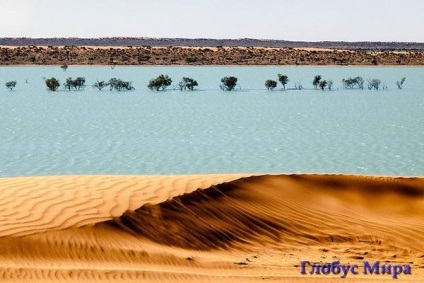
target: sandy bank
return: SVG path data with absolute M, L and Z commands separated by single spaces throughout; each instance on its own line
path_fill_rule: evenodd
M 161 47 L 142 46 L 138 47 L 76 46 L 2 46 L 0 50 L 0 65 L 127 65 L 358 65 L 362 66 L 371 65 L 424 65 L 424 51 L 388 51 L 352 50 L 305 48 L 278 48 L 256 47 L 184 47 L 177 46 Z

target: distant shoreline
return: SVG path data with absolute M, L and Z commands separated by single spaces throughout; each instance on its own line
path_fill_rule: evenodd
M 420 68 L 424 67 L 424 65 L 381 65 L 377 66 L 373 65 L 342 65 L 344 66 L 336 65 L 115 65 L 118 67 L 123 67 L 128 68 L 135 67 L 133 68 L 144 67 L 148 68 L 163 67 L 171 68 L 186 67 L 208 67 L 213 68 L 218 67 L 232 67 L 237 68 L 260 67 L 293 67 L 306 68 L 310 67 L 323 68 L 337 68 L 341 67 L 352 68 L 358 67 L 359 68 L 386 68 Z M 33 64 L 17 64 L 15 65 L 0 65 L 0 68 L 27 67 L 59 67 L 63 65 L 61 64 L 37 65 Z M 68 65 L 68 66 L 77 67 L 94 67 L 92 68 L 101 67 L 110 67 L 110 65 L 90 65 L 78 64 Z
M 302 47 L 298 48 L 254 47 L 215 47 L 159 46 L 141 46 L 135 47 L 113 46 L 10 46 L 0 46 L 0 66 L 33 65 L 71 65 L 94 66 L 112 66 L 116 65 L 137 66 L 254 66 L 424 66 L 424 51 L 408 50 L 355 50 Z
M 387 50 L 391 51 L 398 50 L 407 50 L 424 51 L 424 42 L 388 42 L 356 41 L 352 42 L 340 41 L 294 41 L 284 40 L 243 38 L 239 39 L 222 39 L 200 38 L 160 38 L 138 37 L 115 37 L 93 38 L 26 38 L 28 37 L 12 38 L 0 38 L 0 46 L 27 46 L 31 45 L 38 46 L 112 46 L 116 47 L 123 46 L 130 46 L 137 47 L 148 46 L 167 47 L 174 46 L 197 47 L 217 47 L 221 46 L 234 47 L 253 47 L 286 48 L 310 48 L 358 50 Z

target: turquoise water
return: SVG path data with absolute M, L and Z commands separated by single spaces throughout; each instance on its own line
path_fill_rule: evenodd
M 312 172 L 405 175 L 424 175 L 424 68 L 413 67 L 170 67 L 71 67 L 65 72 L 58 67 L 0 67 L 0 176 L 62 175 L 67 174 L 172 174 L 238 172 Z M 136 91 L 119 93 L 106 90 L 101 91 L 88 87 L 83 91 L 60 91 L 54 94 L 45 89 L 43 77 L 56 77 L 63 83 L 67 77 L 85 76 L 89 85 L 98 80 L 107 80 L 112 77 L 133 81 Z M 177 83 L 183 76 L 194 77 L 200 84 L 197 92 L 184 92 L 172 89 L 162 93 L 151 92 L 146 86 L 150 79 L 162 73 L 167 74 Z M 378 91 L 341 89 L 341 80 L 350 76 L 381 79 L 388 89 Z M 264 85 L 266 79 L 276 79 L 278 73 L 287 74 L 290 80 L 288 87 L 301 83 L 305 89 L 301 91 L 266 91 Z M 314 90 L 311 83 L 314 76 L 319 74 L 334 81 L 334 92 Z M 241 88 L 234 92 L 224 92 L 219 89 L 220 78 L 233 75 L 238 77 Z M 7 80 L 18 80 L 17 88 L 11 92 L 3 86 Z M 406 76 L 404 90 L 398 90 L 394 83 Z

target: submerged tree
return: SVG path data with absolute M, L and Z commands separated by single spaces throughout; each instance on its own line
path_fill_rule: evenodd
M 181 81 L 180 81 L 178 85 L 181 91 L 184 90 L 188 90 L 193 91 L 194 89 L 194 87 L 198 86 L 198 85 L 197 81 L 191 78 L 185 77 L 183 77 Z
M 167 75 L 160 74 L 157 78 L 156 78 L 149 81 L 148 88 L 151 90 L 162 91 L 166 89 L 167 87 L 171 85 L 172 81 L 172 79 Z
M 350 78 L 344 79 L 342 80 L 343 86 L 344 88 L 348 88 L 352 89 L 356 87 L 360 88 L 358 89 L 363 89 L 364 85 L 364 80 L 363 78 L 358 76 L 358 77 L 353 78 L 349 77 Z
M 107 84 L 110 88 L 110 91 L 114 90 L 118 91 L 127 90 L 132 90 L 136 89 L 132 86 L 132 82 L 128 81 L 124 81 L 120 79 L 115 78 L 111 78 Z
M 101 81 L 97 80 L 92 86 L 93 87 L 99 89 L 97 90 L 101 90 L 109 85 L 107 84 L 109 83 L 104 82 L 106 81 Z
M 73 84 L 73 87 L 78 90 L 81 90 L 79 89 L 85 88 L 85 83 L 86 81 L 85 77 L 78 77 L 74 80 Z
M 64 84 L 64 87 L 70 91 L 72 89 L 79 90 L 85 87 L 85 81 L 86 81 L 84 77 L 78 77 L 75 79 L 71 79 L 73 78 L 69 77 Z
M 316 89 L 317 89 L 319 85 L 322 78 L 320 75 L 316 75 L 314 78 L 313 82 L 312 83 L 315 88 Z
M 303 88 L 302 83 L 300 82 L 294 85 L 296 86 L 294 88 L 297 90 L 302 90 Z
M 289 82 L 288 76 L 286 75 L 278 74 L 278 79 L 281 84 L 282 84 L 284 89 L 285 89 L 286 84 Z
M 366 82 L 368 82 L 368 89 L 370 90 L 374 89 L 377 90 L 379 89 L 381 84 L 381 80 L 377 79 L 370 79 Z
M 64 87 L 70 91 L 72 87 L 72 79 L 70 76 L 68 79 L 67 77 L 65 84 L 64 82 Z
M 401 80 L 396 82 L 396 84 L 400 90 L 401 88 L 402 90 L 403 84 L 404 83 L 406 79 L 404 76 Z
M 331 91 L 332 90 L 333 82 L 334 81 L 330 80 L 327 82 L 328 91 L 329 89 Z
M 270 80 L 266 80 L 265 85 L 265 86 L 268 90 L 272 90 L 276 88 L 277 86 L 277 82 L 273 80 L 269 79 Z
M 8 81 L 10 82 L 6 82 L 5 86 L 12 91 L 15 86 L 16 86 L 17 82 L 15 81 Z
M 55 91 L 59 88 L 60 84 L 60 83 L 56 78 L 52 77 L 53 78 L 47 79 L 45 81 L 46 85 L 50 91 Z
M 364 80 L 363 78 L 358 76 L 359 77 L 355 77 L 355 81 L 359 89 L 363 89 L 364 87 Z
M 228 77 L 225 77 L 221 79 L 221 83 L 220 87 L 222 90 L 231 91 L 236 87 L 238 79 L 236 77 L 232 76 Z
M 327 85 L 327 81 L 326 80 L 323 80 L 319 81 L 319 86 L 324 92 L 324 90 Z
M 110 88 L 110 91 L 114 90 L 114 89 L 119 91 L 120 89 L 119 85 L 121 80 L 116 78 L 113 78 L 109 79 L 109 80 L 107 84 Z

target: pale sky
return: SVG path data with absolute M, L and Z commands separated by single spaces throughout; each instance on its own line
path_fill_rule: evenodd
M 245 38 L 320 41 L 330 40 L 335 41 L 411 41 L 424 42 L 424 0 L 250 0 L 99 0 L 0 0 L 0 37 L 108 37 L 119 36 L 142 37 L 225 38 Z

